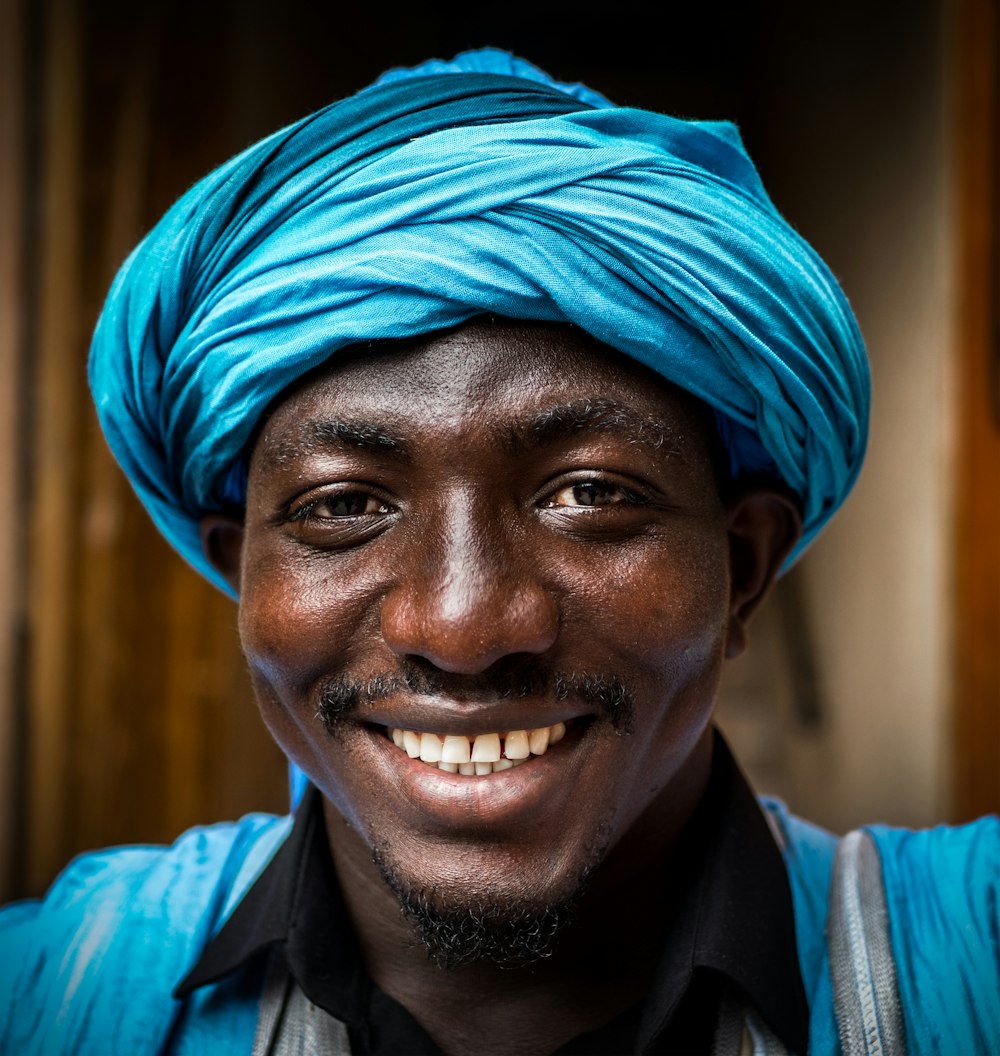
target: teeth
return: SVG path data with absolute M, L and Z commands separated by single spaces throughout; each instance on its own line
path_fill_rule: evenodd
M 504 753 L 509 760 L 519 760 L 528 758 L 530 754 L 528 731 L 522 730 L 508 732 L 505 738 L 504 747 Z
M 468 737 L 449 735 L 444 738 L 443 750 L 440 757 L 442 761 L 451 763 L 466 764 L 470 762 L 470 745 Z
M 499 734 L 483 734 L 476 737 L 472 748 L 471 761 L 479 763 L 493 763 L 501 760 L 501 744 Z
M 548 727 L 529 731 L 528 736 L 528 741 L 530 753 L 534 755 L 543 755 L 548 746 L 550 734 Z
M 548 727 L 507 731 L 504 735 L 497 733 L 480 734 L 473 738 L 457 735 L 447 735 L 391 728 L 387 732 L 393 743 L 411 758 L 420 760 L 445 772 L 471 776 L 483 776 L 507 770 L 524 763 L 534 756 L 540 756 L 566 736 L 566 724 L 561 722 Z
M 422 761 L 430 763 L 436 763 L 442 761 L 442 741 L 436 734 L 424 732 L 420 736 L 420 749 L 419 756 Z

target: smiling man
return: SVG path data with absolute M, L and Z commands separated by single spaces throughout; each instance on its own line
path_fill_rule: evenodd
M 245 518 L 210 516 L 203 523 L 206 551 L 239 595 L 241 636 L 265 719 L 275 738 L 318 787 L 336 875 L 374 982 L 409 1010 L 446 1051 L 547 1053 L 632 1006 L 646 989 L 676 917 L 675 902 L 694 875 L 716 884 L 708 866 L 675 863 L 681 833 L 706 795 L 712 769 L 711 718 L 723 656 L 740 651 L 745 620 L 799 533 L 797 505 L 780 490 L 724 486 L 713 417 L 704 404 L 581 333 L 564 327 L 478 321 L 439 336 L 338 358 L 285 397 L 262 426 L 250 463 Z M 804 1046 L 805 1001 L 794 960 L 789 894 L 773 838 L 759 822 L 742 909 L 765 913 L 780 939 L 745 963 L 780 973 L 790 990 L 769 1012 Z M 695 1051 L 712 1044 L 724 975 L 687 995 L 707 1014 L 675 1031 L 669 1051 Z M 604 1051 L 631 1051 L 638 1022 L 629 1014 L 607 1034 Z M 400 1023 L 383 1051 L 421 1051 L 421 1042 Z M 660 996 L 671 1010 L 695 980 L 686 970 Z M 313 980 L 315 998 L 352 1020 L 341 995 Z M 413 927 L 434 961 L 463 969 L 451 980 L 413 942 Z M 781 884 L 781 898 L 755 898 L 765 879 Z M 522 975 L 507 970 L 543 957 L 550 959 Z M 295 974 L 308 989 L 308 961 Z
M 997 824 L 916 834 L 875 829 L 838 840 L 755 798 L 711 722 L 722 664 L 743 650 L 747 623 L 779 571 L 820 531 L 857 478 L 867 436 L 868 374 L 861 337 L 835 280 L 771 205 L 733 127 L 616 108 L 586 87 L 559 85 L 525 62 L 491 50 L 398 72 L 252 147 L 187 192 L 123 266 L 92 342 L 91 381 L 108 442 L 157 524 L 183 557 L 239 601 L 239 628 L 262 718 L 292 763 L 298 805 L 291 819 L 257 817 L 184 835 L 173 848 L 110 851 L 74 862 L 43 902 L 5 910 L 0 1047 L 16 1053 L 553 1053 L 985 1052 L 1000 1035 L 996 933 Z

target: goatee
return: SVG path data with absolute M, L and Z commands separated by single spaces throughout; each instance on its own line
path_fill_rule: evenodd
M 376 847 L 372 854 L 373 862 L 399 902 L 401 910 L 434 964 L 449 971 L 470 964 L 486 964 L 505 969 L 522 968 L 553 954 L 558 936 L 574 918 L 574 909 L 600 854 L 594 854 L 595 863 L 587 866 L 571 895 L 543 906 L 533 907 L 523 902 L 499 901 L 486 895 L 454 905 L 441 904 L 433 893 L 409 888 Z

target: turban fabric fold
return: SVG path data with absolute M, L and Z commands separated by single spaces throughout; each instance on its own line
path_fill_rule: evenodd
M 686 121 L 613 105 L 584 87 L 558 85 L 536 68 L 503 53 L 489 50 L 386 75 L 375 85 L 277 132 L 223 165 L 185 193 L 131 255 L 113 284 L 93 339 L 89 373 L 99 416 L 113 452 L 162 533 L 195 568 L 226 590 L 201 553 L 198 518 L 243 499 L 246 445 L 266 408 L 286 387 L 343 347 L 370 340 L 411 337 L 452 326 L 481 313 L 575 324 L 712 405 L 735 474 L 768 474 L 785 482 L 801 499 L 806 527 L 800 552 L 842 502 L 858 473 L 866 442 L 869 386 L 864 346 L 849 306 L 825 264 L 774 210 L 732 124 Z

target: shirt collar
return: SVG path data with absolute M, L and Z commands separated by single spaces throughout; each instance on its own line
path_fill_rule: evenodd
M 716 733 L 711 777 L 705 796 L 688 825 L 675 861 L 685 857 L 692 864 L 677 893 L 677 912 L 647 996 L 639 1033 L 640 1042 L 646 1044 L 661 1032 L 677 1008 L 690 982 L 698 973 L 711 972 L 728 982 L 794 1053 L 808 1050 L 808 1005 L 799 965 L 791 890 L 782 855 L 766 817 L 721 735 Z
M 283 943 L 294 975 L 323 978 L 330 991 L 349 999 L 354 993 L 361 958 L 329 853 L 319 792 L 310 785 L 299 805 L 288 837 L 204 950 L 196 964 L 176 988 L 173 995 L 180 998 L 202 986 L 217 982 L 273 943 Z M 336 1009 L 323 1005 L 338 1018 L 349 1018 L 351 1009 L 348 1003 Z M 329 957 L 330 950 L 337 950 L 337 956 Z
M 761 809 L 720 734 L 716 736 L 711 777 L 705 796 L 688 826 L 674 860 L 689 865 L 675 893 L 678 909 L 642 1009 L 638 1039 L 642 1052 L 663 1032 L 697 974 L 711 972 L 733 987 L 792 1051 L 805 1052 L 808 1039 L 808 1007 L 798 962 L 791 891 L 780 850 Z M 307 996 L 335 1016 L 364 1031 L 364 1012 L 373 986 L 365 971 L 331 860 L 319 793 L 311 787 L 297 810 L 292 832 L 174 993 L 178 997 L 225 977 L 272 943 L 284 943 L 290 969 Z

